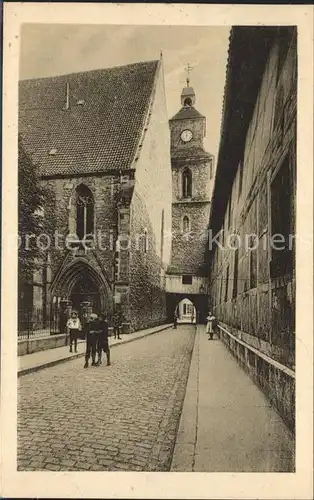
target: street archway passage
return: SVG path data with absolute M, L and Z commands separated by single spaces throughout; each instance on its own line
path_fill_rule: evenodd
M 184 314 L 184 310 L 188 311 L 187 310 L 187 305 L 190 304 L 189 310 L 195 314 L 195 318 L 193 322 L 200 324 L 204 324 L 206 320 L 208 313 L 208 297 L 204 294 L 197 294 L 171 293 L 167 293 L 167 314 L 169 322 L 172 322 L 174 317 L 175 311 L 183 320 Z M 190 313 L 185 319 L 191 318 Z M 194 310 L 190 307 L 194 305 Z M 186 309 L 184 308 L 184 304 L 186 304 Z
M 193 303 L 190 299 L 187 298 L 183 298 L 178 304 L 176 308 L 176 312 L 178 320 L 178 323 L 185 323 L 194 324 L 196 323 L 197 311 Z

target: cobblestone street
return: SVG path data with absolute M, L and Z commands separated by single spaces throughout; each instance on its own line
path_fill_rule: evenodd
M 104 364 L 98 368 L 94 367 L 84 370 L 82 358 L 19 378 L 18 413 L 18 470 L 96 470 L 165 471 L 169 470 L 184 397 L 195 333 L 195 327 L 186 324 L 176 330 L 169 329 L 134 342 L 120 346 L 112 351 L 112 364 L 109 368 Z

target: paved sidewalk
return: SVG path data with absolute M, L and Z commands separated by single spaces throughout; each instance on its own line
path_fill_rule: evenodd
M 280 417 L 260 390 L 238 364 L 220 340 L 209 341 L 203 326 L 198 326 L 185 399 L 175 446 L 171 469 L 173 471 L 218 472 L 294 472 L 294 442 L 288 430 Z
M 45 350 L 18 357 L 18 377 L 41 369 L 50 367 L 63 362 L 69 361 L 76 358 L 83 357 L 85 353 L 85 341 L 78 341 L 78 353 L 69 353 L 69 347 L 67 346 Z M 149 329 L 143 330 L 130 334 L 121 335 L 121 340 L 115 339 L 109 336 L 109 342 L 110 348 L 133 341 L 166 329 L 172 326 L 171 324 L 164 324 Z

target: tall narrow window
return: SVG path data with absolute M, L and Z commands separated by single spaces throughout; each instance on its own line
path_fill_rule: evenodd
M 189 169 L 185 169 L 182 174 L 182 192 L 183 198 L 188 198 L 192 197 L 192 175 L 190 170 Z
M 228 298 L 228 293 L 229 277 L 229 267 L 228 265 L 226 274 L 225 291 L 225 300 L 223 301 L 227 302 Z
M 190 228 L 190 223 L 189 218 L 188 216 L 184 216 L 183 219 L 183 233 L 185 233 L 189 232 Z
M 220 276 L 220 285 L 219 300 L 219 304 L 223 303 L 222 302 L 223 288 L 223 272 Z
M 238 249 L 235 250 L 234 263 L 234 270 L 233 289 L 233 295 L 232 293 L 233 298 L 236 298 L 237 296 L 238 284 Z
M 92 194 L 89 188 L 81 183 L 76 189 L 76 233 L 79 239 L 83 239 L 87 234 L 92 234 L 94 231 L 94 203 Z
M 257 284 L 257 242 L 256 235 L 252 235 L 250 240 L 249 257 L 250 279 L 250 289 L 255 288 L 256 288 Z

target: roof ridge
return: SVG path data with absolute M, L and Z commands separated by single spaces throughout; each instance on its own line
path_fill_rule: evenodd
M 123 68 L 128 68 L 132 66 L 138 66 L 142 65 L 155 63 L 159 63 L 158 59 L 153 60 L 143 61 L 116 66 L 112 66 L 101 68 L 97 68 L 88 70 L 78 71 L 70 73 L 63 73 L 58 75 L 54 75 L 39 77 L 29 78 L 23 79 L 19 79 L 19 82 L 25 82 L 32 81 L 47 80 L 53 78 L 60 78 L 68 76 L 69 77 L 71 76 L 84 74 L 93 73 L 110 70 L 117 70 Z
M 161 64 L 160 60 L 159 60 L 154 73 L 154 79 L 151 90 L 150 96 L 146 106 L 145 112 L 143 116 L 142 127 L 142 133 L 140 133 L 136 147 L 134 149 L 133 160 L 132 158 L 131 166 L 134 166 L 134 163 L 136 163 L 139 151 L 143 144 L 145 139 L 147 130 L 151 120 L 151 114 L 155 99 L 158 80 L 160 72 Z

